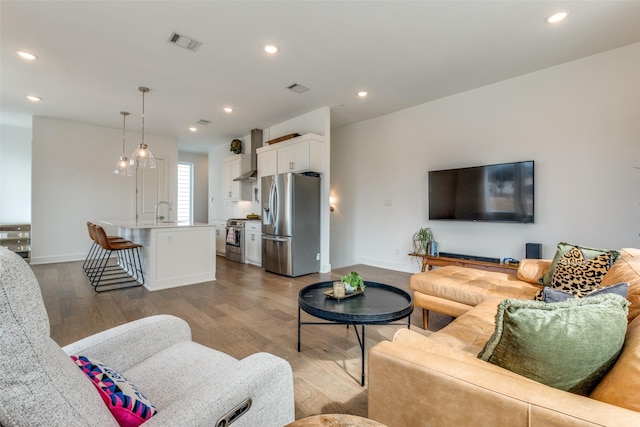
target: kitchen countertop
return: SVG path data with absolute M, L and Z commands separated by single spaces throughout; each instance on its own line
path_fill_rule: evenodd
M 143 220 L 139 221 L 133 220 L 100 220 L 101 223 L 108 225 L 130 229 L 150 229 L 165 228 L 188 227 L 213 227 L 214 225 L 206 223 L 184 221 L 178 222 L 179 221 L 163 220 L 158 221 L 148 220 Z

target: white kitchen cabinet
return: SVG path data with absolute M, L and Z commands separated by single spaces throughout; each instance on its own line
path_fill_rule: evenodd
M 277 163 L 278 167 L 278 173 L 315 171 L 317 172 L 322 170 L 322 147 L 321 143 L 309 140 L 307 140 L 285 147 L 278 149 L 278 159 Z
M 224 159 L 223 164 L 222 163 L 223 197 L 223 201 L 251 201 L 251 183 L 246 181 L 234 181 L 234 179 L 244 173 L 249 171 L 250 167 L 250 157 L 246 155 L 238 155 Z
M 257 149 L 258 159 L 258 173 L 262 176 L 276 175 L 276 173 L 297 172 L 304 172 L 311 171 L 320 173 L 324 171 L 324 156 L 323 137 L 315 134 L 305 134 L 305 135 Z
M 259 177 L 265 176 L 269 176 L 278 174 L 278 150 L 270 150 L 258 154 L 257 159 L 258 171 Z
M 261 222 L 255 221 L 257 222 L 245 222 L 245 263 L 261 266 L 262 256 Z
M 215 235 L 216 237 L 216 254 L 221 256 L 225 256 L 226 252 L 226 221 L 216 221 L 214 222 L 216 229 Z

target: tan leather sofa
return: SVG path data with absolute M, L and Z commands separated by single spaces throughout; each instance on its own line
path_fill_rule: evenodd
M 477 355 L 494 331 L 497 306 L 503 298 L 531 298 L 540 287 L 535 283 L 548 268 L 550 261 L 523 261 L 516 276 L 457 267 L 446 267 L 414 275 L 411 280 L 416 307 L 447 313 L 457 318 L 443 329 L 428 336 L 406 329 L 399 329 L 392 342 L 382 342 L 370 349 L 368 363 L 368 382 L 369 417 L 390 427 L 445 426 L 640 426 L 640 315 L 640 249 L 621 249 L 621 257 L 603 279 L 602 286 L 625 282 L 629 283 L 629 324 L 623 350 L 615 365 L 588 398 L 549 387 L 479 359 Z

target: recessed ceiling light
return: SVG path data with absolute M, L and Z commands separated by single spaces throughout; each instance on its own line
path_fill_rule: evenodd
M 274 54 L 278 52 L 278 47 L 274 45 L 268 44 L 270 45 L 265 45 L 264 48 L 265 52 L 269 53 L 270 54 Z
M 233 108 L 229 107 L 224 107 L 224 111 L 227 113 L 229 113 L 233 112 Z
M 197 130 L 197 128 L 195 127 L 189 127 L 189 131 L 194 132 L 198 131 Z
M 37 102 L 38 102 L 42 100 L 42 98 L 37 96 L 32 95 L 28 95 L 26 96 L 30 101 Z
M 356 94 L 360 97 L 363 98 L 367 96 L 368 96 L 368 92 L 366 91 L 360 91 Z
M 26 51 L 17 51 L 17 54 L 23 58 L 29 60 L 33 60 L 37 59 L 37 56 L 33 54 Z
M 546 21 L 548 23 L 556 23 L 564 20 L 568 16 L 568 12 L 567 11 L 563 11 L 554 14 L 547 18 Z

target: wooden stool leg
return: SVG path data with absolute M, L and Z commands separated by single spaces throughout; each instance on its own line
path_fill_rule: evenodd
M 428 328 L 428 317 L 429 311 L 425 309 L 423 309 L 423 329 L 427 330 Z

